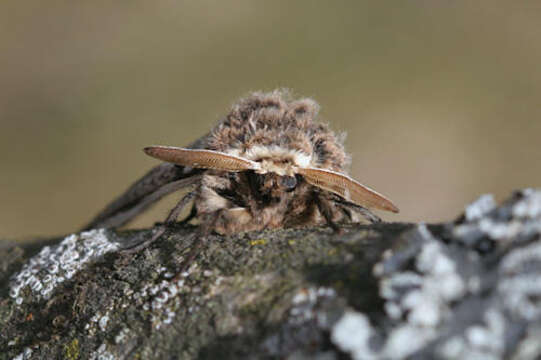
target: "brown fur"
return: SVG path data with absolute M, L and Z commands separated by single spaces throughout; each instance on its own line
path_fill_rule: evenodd
M 341 137 L 337 137 L 326 125 L 314 122 L 319 110 L 318 104 L 310 99 L 304 99 L 293 101 L 288 101 L 290 97 L 287 91 L 281 90 L 276 90 L 269 93 L 254 93 L 235 104 L 229 114 L 212 129 L 206 143 L 208 149 L 225 152 L 231 149 L 247 149 L 254 145 L 276 146 L 287 149 L 296 150 L 308 155 L 312 154 L 316 155 L 313 166 L 343 172 L 349 161 L 344 149 Z
M 232 174 L 223 172 L 207 171 L 203 177 L 195 203 L 198 215 L 220 210 L 216 224 L 206 224 L 216 232 L 228 234 L 240 231 L 256 230 L 271 228 L 312 225 L 328 222 L 342 221 L 347 218 L 342 207 L 334 205 L 328 194 L 319 190 L 297 177 L 297 185 L 292 192 L 280 186 L 280 176 L 275 174 L 256 174 L 252 171 Z M 348 164 L 349 158 L 345 153 L 341 137 L 336 136 L 327 126 L 316 122 L 319 107 L 311 98 L 291 101 L 288 92 L 281 90 L 277 90 L 270 93 L 254 93 L 235 104 L 229 114 L 218 123 L 205 140 L 205 148 L 227 153 L 234 148 L 242 152 L 256 145 L 296 151 L 312 157 L 312 166 L 342 172 Z M 321 203 L 325 204 L 326 217 L 321 215 Z M 217 203 L 226 204 L 221 210 L 216 208 Z

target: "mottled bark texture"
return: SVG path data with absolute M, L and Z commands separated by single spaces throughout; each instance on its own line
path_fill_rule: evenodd
M 541 191 L 525 190 L 514 194 L 499 207 L 490 196 L 484 196 L 466 208 L 465 214 L 452 223 L 432 225 L 391 223 L 349 226 L 339 235 L 328 228 L 294 229 L 246 233 L 228 237 L 213 236 L 186 272 L 177 273 L 195 237 L 194 226 L 180 226 L 170 229 L 161 240 L 136 254 L 122 255 L 118 249 L 153 235 L 151 230 L 118 232 L 94 230 L 59 239 L 25 245 L 3 243 L 0 250 L 0 359 L 255 359 L 278 358 L 301 359 L 375 359 L 404 358 L 533 359 L 541 357 Z

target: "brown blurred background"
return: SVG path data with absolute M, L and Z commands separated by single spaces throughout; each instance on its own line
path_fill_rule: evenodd
M 141 148 L 149 144 L 185 145 L 207 131 L 236 99 L 250 91 L 289 87 L 298 95 L 314 97 L 322 106 L 321 119 L 337 130 L 348 131 L 347 147 L 353 158 L 351 174 L 360 181 L 391 197 L 401 209 L 400 215 L 385 215 L 386 220 L 429 221 L 450 220 L 481 193 L 493 193 L 501 200 L 513 189 L 541 185 L 541 103 L 541 1 L 480 1 L 336 2 L 324 1 L 144 1 L 7 1 L 0 2 L 0 237 L 16 238 L 67 233 L 79 228 L 112 199 L 157 162 L 142 153 Z M 177 193 L 133 225 L 144 226 L 163 220 Z

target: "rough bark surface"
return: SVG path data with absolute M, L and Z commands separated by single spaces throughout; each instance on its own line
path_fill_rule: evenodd
M 57 239 L 22 245 L 2 242 L 0 248 L 0 359 L 258 359 L 277 358 L 300 359 L 476 358 L 487 359 L 533 359 L 541 357 L 541 191 L 524 190 L 514 194 L 498 207 L 491 196 L 484 196 L 466 208 L 465 213 L 454 222 L 434 225 L 393 223 L 349 226 L 339 235 L 327 228 L 293 229 L 247 233 L 229 237 L 213 236 L 186 272 L 177 272 L 195 238 L 194 226 L 179 226 L 171 229 L 159 242 L 136 254 L 122 255 L 119 249 L 151 236 L 152 230 L 118 232 L 94 230 Z

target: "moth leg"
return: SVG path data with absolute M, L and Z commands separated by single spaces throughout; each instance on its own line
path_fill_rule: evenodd
M 157 190 L 144 197 L 135 205 L 123 211 L 118 211 L 113 215 L 104 219 L 100 219 L 100 221 L 91 223 L 89 226 L 96 227 L 108 228 L 121 226 L 128 222 L 137 215 L 165 196 L 180 189 L 193 185 L 200 181 L 201 176 L 192 176 L 187 178 L 171 182 L 162 186 Z
M 191 248 L 182 263 L 179 269 L 179 274 L 173 279 L 173 283 L 174 282 L 179 279 L 183 272 L 188 269 L 195 258 L 199 253 L 202 247 L 207 241 L 209 236 L 213 230 L 214 224 L 220 215 L 221 211 L 220 210 L 212 213 L 206 214 L 202 216 L 202 220 L 199 229 L 198 233 L 195 238 Z
M 178 217 L 185 206 L 191 201 L 192 201 L 196 194 L 196 191 L 192 191 L 182 197 L 175 207 L 171 210 L 164 223 L 156 227 L 156 231 L 152 237 L 132 247 L 121 250 L 125 253 L 129 254 L 137 252 L 142 249 L 147 247 L 151 244 L 156 241 L 164 234 L 167 229 L 167 227 L 174 223 Z
M 321 196 L 317 196 L 316 199 L 316 203 L 320 213 L 322 214 L 326 221 L 329 226 L 337 233 L 341 233 L 343 231 L 333 219 L 333 210 L 332 208 L 333 206 L 329 200 Z
M 190 212 L 187 217 L 180 221 L 181 224 L 185 224 L 189 222 L 194 218 L 197 216 L 197 210 L 195 206 L 192 206 Z
M 181 198 L 181 199 L 177 204 L 171 211 L 165 221 L 165 225 L 170 225 L 176 222 L 177 219 L 184 208 L 187 204 L 193 200 L 197 193 L 196 191 L 191 191 Z
M 350 209 L 344 207 L 340 207 L 341 210 L 344 215 L 348 220 L 350 222 L 354 222 L 354 217 Z
M 334 201 L 344 208 L 345 208 L 353 211 L 360 214 L 361 215 L 367 220 L 372 223 L 378 223 L 382 222 L 381 218 L 376 215 L 373 213 L 368 209 L 360 205 L 341 199 L 337 200 Z
M 186 224 L 188 223 L 197 216 L 197 210 L 195 206 L 193 204 L 190 211 L 190 212 L 185 218 L 175 223 L 180 224 Z M 153 225 L 157 226 L 164 225 L 164 224 L 169 225 L 166 220 L 162 222 L 157 222 Z
M 227 235 L 242 232 L 260 230 L 263 226 L 265 224 L 254 218 L 247 208 L 243 207 L 234 207 L 236 208 L 223 209 L 218 211 L 219 213 L 218 218 L 214 221 L 212 230 L 221 235 Z

